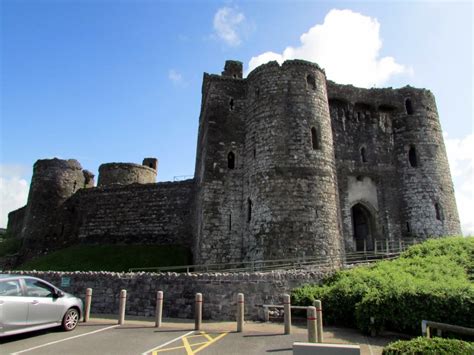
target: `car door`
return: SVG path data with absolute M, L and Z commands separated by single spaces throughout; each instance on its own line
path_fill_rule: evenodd
M 37 326 L 52 323 L 61 322 L 64 311 L 64 307 L 62 299 L 55 296 L 56 292 L 53 287 L 37 279 L 29 278 L 24 278 L 26 293 L 26 298 L 28 301 L 28 313 L 27 320 L 28 326 Z
M 27 321 L 28 305 L 27 301 L 23 295 L 19 280 L 0 280 L 0 334 L 24 328 L 27 326 Z

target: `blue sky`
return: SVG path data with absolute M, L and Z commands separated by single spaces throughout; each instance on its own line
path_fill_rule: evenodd
M 171 180 L 176 176 L 193 175 L 203 72 L 220 73 L 226 59 L 242 60 L 246 69 L 269 58 L 282 60 L 294 56 L 319 62 L 324 67 L 330 79 L 368 87 L 401 86 L 408 85 L 429 88 L 435 94 L 446 141 L 464 232 L 474 234 L 474 221 L 470 210 L 473 204 L 473 181 L 472 36 L 472 2 L 404 2 L 229 1 L 35 0 L 2 0 L 1 5 L 1 35 L 0 226 L 5 226 L 7 212 L 25 204 L 33 164 L 38 158 L 77 158 L 83 167 L 97 173 L 99 164 L 116 161 L 140 163 L 145 156 L 159 158 L 158 181 Z

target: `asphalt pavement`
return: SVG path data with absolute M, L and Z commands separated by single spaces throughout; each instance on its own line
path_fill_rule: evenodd
M 197 354 L 263 354 L 267 353 L 292 354 L 293 342 L 307 341 L 307 332 L 304 325 L 293 325 L 291 335 L 283 335 L 283 324 L 246 322 L 242 333 L 236 333 L 236 322 L 204 322 L 200 331 L 195 331 L 193 320 L 164 319 L 162 327 L 156 329 L 151 319 L 136 318 L 129 317 L 124 325 L 119 326 L 113 317 L 99 318 L 95 316 L 87 323 L 81 323 L 73 332 L 64 332 L 57 329 L 53 329 L 0 338 L 0 354 L 69 354 L 73 355 L 138 354 L 165 354 L 169 355 L 184 354 L 188 355 Z M 328 327 L 324 328 L 324 343 L 359 344 L 361 348 L 361 354 L 381 354 L 384 345 L 397 339 L 396 335 L 380 337 L 367 337 L 354 329 Z

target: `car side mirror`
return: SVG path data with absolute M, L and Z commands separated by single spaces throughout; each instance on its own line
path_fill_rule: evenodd
M 59 298 L 64 296 L 64 292 L 63 292 L 60 290 L 55 290 L 54 294 L 53 295 L 54 298 Z

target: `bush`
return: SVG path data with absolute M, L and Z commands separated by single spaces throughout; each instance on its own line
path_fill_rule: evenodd
M 370 266 L 363 266 L 351 270 L 338 272 L 332 277 L 324 281 L 323 286 L 308 285 L 295 290 L 292 294 L 294 304 L 309 305 L 316 299 L 321 299 L 323 303 L 325 321 L 329 323 L 350 326 L 356 326 L 364 332 L 378 331 L 391 329 L 419 335 L 421 328 L 421 320 L 425 319 L 469 327 L 474 327 L 474 320 L 470 315 L 474 314 L 474 286 L 469 280 L 468 274 L 472 271 L 471 266 L 474 255 L 474 238 L 445 238 L 430 241 L 411 248 L 398 259 L 391 261 L 382 261 Z
M 0 257 L 15 254 L 20 250 L 22 240 L 18 238 L 6 238 L 1 242 L 0 243 Z
M 474 352 L 474 344 L 467 342 L 453 339 L 433 338 L 431 339 L 423 337 L 419 337 L 408 341 L 397 341 L 386 346 L 383 350 L 383 355 L 414 354 L 433 354 L 440 355 L 445 354 L 468 355 L 472 355 Z

